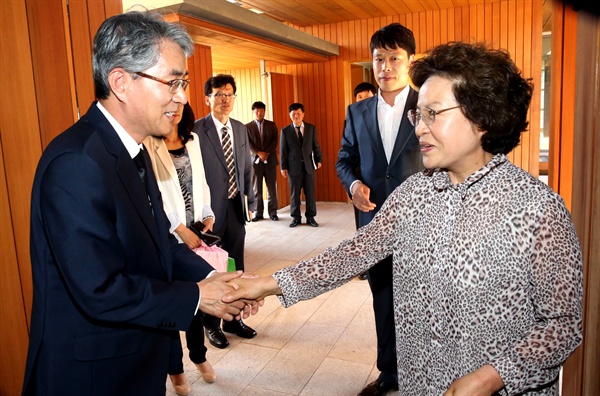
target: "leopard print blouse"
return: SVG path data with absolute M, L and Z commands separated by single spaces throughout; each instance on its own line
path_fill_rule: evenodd
M 343 284 L 393 253 L 394 298 L 400 395 L 404 396 L 441 395 L 453 381 L 486 364 L 492 364 L 506 385 L 498 394 L 509 395 L 558 395 L 558 378 L 560 367 L 582 340 L 582 262 L 580 246 L 569 214 L 561 197 L 531 175 L 509 162 L 505 155 L 498 154 L 485 166 L 458 185 L 452 185 L 446 170 L 426 170 L 409 178 L 391 194 L 374 219 L 349 239 L 315 257 L 279 271 L 273 274 L 282 291 L 281 302 L 286 306 L 314 297 Z

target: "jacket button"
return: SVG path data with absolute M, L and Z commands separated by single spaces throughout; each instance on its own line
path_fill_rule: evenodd
M 386 179 L 390 179 L 392 177 L 388 174 L 386 174 Z

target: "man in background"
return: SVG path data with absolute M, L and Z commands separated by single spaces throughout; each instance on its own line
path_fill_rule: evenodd
M 355 103 L 373 96 L 377 94 L 377 89 L 373 84 L 366 82 L 360 82 L 355 88 L 353 92 Z
M 392 23 L 373 33 L 370 44 L 374 77 L 379 87 L 378 95 L 357 102 L 348 107 L 341 147 L 336 165 L 338 176 L 359 212 L 359 227 L 371 221 L 390 193 L 408 177 L 423 168 L 422 163 L 419 142 L 406 115 L 408 110 L 416 107 L 418 93 L 409 86 L 408 70 L 413 61 L 416 48 L 414 36 L 410 30 L 398 23 Z M 384 395 L 389 391 L 398 389 L 396 348 L 392 284 L 392 256 L 383 260 L 368 271 L 368 278 L 372 293 L 377 337 L 377 366 L 380 371 L 379 377 L 364 388 L 359 396 Z
M 256 204 L 257 208 L 252 221 L 258 221 L 263 219 L 264 204 L 263 199 L 263 177 L 264 179 L 268 193 L 268 214 L 270 219 L 274 221 L 279 221 L 277 213 L 278 205 L 276 183 L 276 168 L 279 163 L 277 157 L 278 130 L 275 122 L 264 119 L 266 107 L 263 102 L 258 101 L 252 104 L 252 109 L 255 120 L 246 124 L 248 131 L 249 143 L 253 161 L 254 176 L 253 181 L 254 190 L 256 195 Z
M 233 109 L 236 96 L 236 83 L 231 75 L 219 74 L 208 79 L 204 85 L 205 103 L 212 109 L 209 115 L 196 121 L 193 130 L 198 135 L 205 171 L 206 179 L 210 189 L 211 199 L 211 207 L 215 216 L 213 231 L 222 239 L 222 247 L 235 261 L 236 269 L 244 271 L 245 224 L 254 208 L 255 195 L 252 186 L 253 169 L 247 129 L 242 123 L 229 117 Z M 223 330 L 219 319 L 205 314 L 205 333 L 210 343 L 217 348 L 226 348 L 230 344 L 222 331 L 233 333 L 242 338 L 252 338 L 256 336 L 256 332 L 241 320 L 223 321 Z
M 281 130 L 280 143 L 281 173 L 283 177 L 289 180 L 291 198 L 290 207 L 290 213 L 293 220 L 289 226 L 293 228 L 301 224 L 300 194 L 304 191 L 306 202 L 305 216 L 307 223 L 313 227 L 319 226 L 315 219 L 317 213 L 315 195 L 315 170 L 320 169 L 322 164 L 322 153 L 317 138 L 316 126 L 303 122 L 304 116 L 304 106 L 300 103 L 292 103 L 288 110 L 292 123 Z

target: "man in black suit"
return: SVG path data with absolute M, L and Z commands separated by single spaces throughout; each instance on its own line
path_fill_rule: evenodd
M 275 122 L 264 119 L 266 106 L 263 102 L 258 101 L 252 104 L 252 108 L 255 120 L 246 124 L 248 131 L 251 154 L 252 153 L 254 174 L 253 183 L 256 196 L 257 208 L 252 221 L 258 221 L 263 219 L 264 204 L 263 199 L 263 178 L 264 178 L 268 193 L 268 213 L 271 220 L 278 221 L 277 211 L 278 207 L 276 183 L 276 169 L 278 162 L 276 150 L 278 141 L 278 130 Z
M 305 214 L 308 224 L 314 227 L 320 226 L 315 219 L 317 211 L 315 197 L 315 170 L 320 169 L 322 164 L 322 153 L 317 138 L 316 126 L 303 122 L 304 116 L 304 106 L 300 103 L 292 103 L 288 110 L 292 123 L 281 130 L 280 143 L 281 173 L 283 177 L 289 179 L 291 196 L 290 209 L 292 220 L 289 227 L 295 227 L 301 224 L 300 195 L 303 189 L 306 201 L 306 207 Z
M 224 282 L 239 274 L 208 275 L 213 269 L 185 245 L 179 244 L 171 233 L 149 157 L 141 142 L 149 135 L 165 136 L 171 132 L 174 114 L 188 101 L 185 90 L 188 85 L 186 59 L 193 51 L 193 41 L 185 31 L 152 12 L 127 12 L 103 21 L 94 39 L 93 62 L 95 92 L 98 99 L 78 122 L 50 142 L 39 161 L 32 190 L 31 209 L 31 260 L 34 289 L 29 346 L 23 389 L 23 395 L 164 395 L 172 337 L 189 326 L 197 310 L 229 319 L 240 312 L 242 305 L 228 306 L 220 302 L 222 294 L 233 289 Z
M 416 48 L 413 32 L 396 22 L 382 28 L 373 34 L 370 45 L 372 55 L 374 76 L 379 86 L 378 95 L 357 102 L 348 106 L 341 148 L 336 165 L 338 176 L 359 212 L 359 227 L 370 222 L 391 192 L 407 178 L 423 168 L 419 142 L 406 115 L 408 110 L 416 107 L 418 94 L 409 85 L 408 69 L 413 61 Z M 381 395 L 398 388 L 395 330 L 392 287 L 392 256 L 383 260 L 367 272 L 372 294 L 378 345 L 377 364 L 380 374 L 376 380 L 366 386 L 359 396 Z
M 255 196 L 252 186 L 253 169 L 247 130 L 242 123 L 229 117 L 234 105 L 236 94 L 236 83 L 231 75 L 219 74 L 208 79 L 204 86 L 205 102 L 211 109 L 211 113 L 195 122 L 193 130 L 198 136 L 201 150 L 207 183 L 210 187 L 211 207 L 215 215 L 213 230 L 222 240 L 222 247 L 235 261 L 236 269 L 244 271 L 245 222 L 255 207 Z M 241 320 L 225 321 L 221 330 L 219 319 L 206 314 L 204 324 L 207 337 L 212 346 L 224 349 L 230 344 L 222 331 L 232 333 L 244 338 L 253 338 L 257 333 Z

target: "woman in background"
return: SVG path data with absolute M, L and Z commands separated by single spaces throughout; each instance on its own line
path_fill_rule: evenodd
M 313 258 L 276 272 L 270 277 L 232 281 L 240 289 L 224 297 L 224 301 L 277 294 L 285 306 L 317 296 L 343 284 L 387 256 L 393 255 L 393 276 L 399 391 L 402 396 L 445 395 L 559 395 L 559 368 L 582 340 L 582 262 L 580 245 L 563 199 L 542 182 L 510 162 L 506 155 L 519 144 L 521 133 L 528 127 L 527 114 L 533 90 L 531 83 L 523 78 L 507 53 L 477 45 L 450 43 L 435 48 L 424 57 L 414 62 L 410 70 L 411 80 L 420 89 L 416 110 L 410 110 L 408 116 L 419 140 L 426 170 L 410 177 L 391 194 L 374 219 L 351 238 Z
M 165 137 L 150 137 L 143 141 L 148 150 L 164 204 L 164 209 L 171 224 L 170 230 L 180 242 L 185 243 L 191 249 L 201 246 L 203 242 L 188 226 L 199 220 L 211 231 L 214 223 L 214 214 L 210 205 L 210 191 L 206 181 L 198 136 L 191 132 L 195 119 L 191 106 L 187 103 L 173 115 L 173 131 Z M 214 370 L 206 358 L 207 349 L 204 343 L 204 331 L 202 321 L 202 314 L 198 312 L 185 335 L 190 359 L 196 366 L 204 380 L 209 383 L 215 382 L 216 377 Z M 169 376 L 178 395 L 189 395 L 190 387 L 184 373 L 182 359 L 182 346 L 178 335 L 173 341 L 169 366 Z

